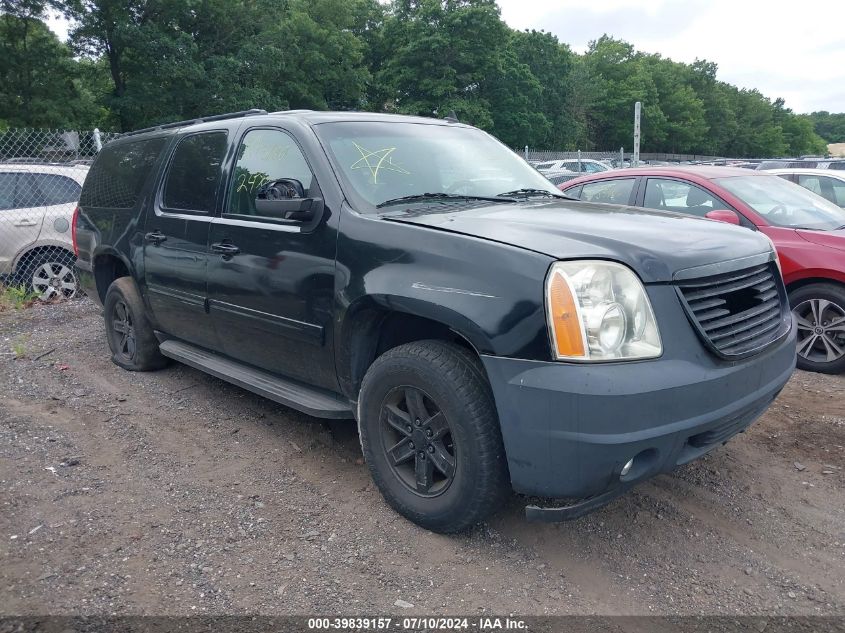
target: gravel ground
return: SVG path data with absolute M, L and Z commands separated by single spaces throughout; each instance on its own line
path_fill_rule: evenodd
M 0 314 L 0 614 L 374 614 L 720 614 L 845 615 L 845 399 L 845 377 L 797 373 L 771 409 L 745 434 L 693 464 L 651 480 L 601 510 L 570 524 L 527 524 L 522 513 L 525 500 L 515 496 L 501 514 L 466 535 L 447 537 L 424 531 L 390 511 L 374 488 L 362 460 L 354 422 L 326 423 L 285 408 L 179 364 L 155 373 L 130 374 L 110 363 L 101 318 L 92 303 L 85 299 Z

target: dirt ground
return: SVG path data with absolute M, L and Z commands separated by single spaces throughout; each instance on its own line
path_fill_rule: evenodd
M 845 378 L 797 372 L 774 406 L 745 434 L 693 464 L 647 482 L 605 508 L 570 524 L 528 524 L 519 496 L 488 523 L 458 537 L 440 536 L 416 527 L 389 510 L 371 483 L 352 422 L 322 423 L 176 363 L 156 373 L 130 374 L 110 363 L 100 315 L 85 299 L 0 314 L 0 614 L 413 614 L 845 614 Z

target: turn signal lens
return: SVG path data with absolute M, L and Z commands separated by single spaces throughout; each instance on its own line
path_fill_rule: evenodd
M 548 292 L 549 297 L 548 304 L 550 324 L 554 341 L 559 355 L 577 358 L 585 358 L 586 347 L 578 307 L 568 280 L 560 271 L 554 271 L 550 280 Z

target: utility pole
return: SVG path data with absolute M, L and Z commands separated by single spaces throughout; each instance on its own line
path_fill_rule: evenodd
M 635 104 L 634 115 L 634 144 L 632 162 L 632 167 L 637 167 L 639 162 L 641 130 L 641 102 L 637 101 Z

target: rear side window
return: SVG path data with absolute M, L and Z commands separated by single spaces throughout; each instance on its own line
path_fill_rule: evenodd
M 829 169 L 838 170 L 845 170 L 845 161 L 840 161 L 842 162 L 832 162 L 828 167 Z
M 122 142 L 106 145 L 99 154 L 88 174 L 80 198 L 80 205 L 84 207 L 117 208 L 130 208 L 134 207 L 156 159 L 164 147 L 165 137 L 128 142 Z
M 33 174 L 37 188 L 40 192 L 43 205 L 47 206 L 74 203 L 79 200 L 81 190 L 81 186 L 74 180 L 65 176 L 53 174 Z
M 798 183 L 802 186 L 811 191 L 842 207 L 845 207 L 845 182 L 828 176 L 798 174 Z
M 13 173 L 0 173 L 0 210 L 7 210 L 17 208 L 16 194 L 17 174 Z
M 580 197 L 582 201 L 618 204 L 625 205 L 629 203 L 635 180 L 634 178 L 607 180 L 584 184 Z
M 43 197 L 35 184 L 34 175 L 22 172 L 18 173 L 11 172 L 0 173 L 0 210 L 23 209 L 44 206 Z
M 227 146 L 227 132 L 220 131 L 190 135 L 182 139 L 175 150 L 169 166 L 164 185 L 163 206 L 168 209 L 189 211 L 200 213 L 213 213 L 215 209 L 217 192 L 220 183 L 223 162 Z

